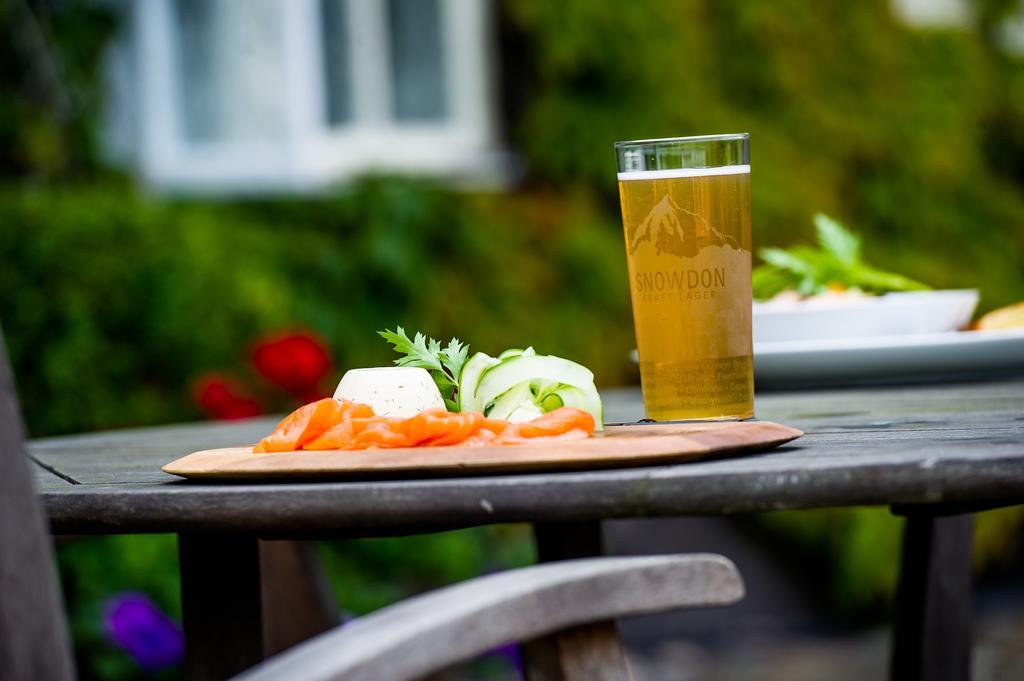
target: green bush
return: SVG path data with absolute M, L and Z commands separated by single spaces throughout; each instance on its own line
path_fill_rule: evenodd
M 181 617 L 180 586 L 176 540 L 173 535 L 153 535 L 135 536 L 116 535 L 90 538 L 76 537 L 58 546 L 57 557 L 61 575 L 63 594 L 75 646 L 79 677 L 85 681 L 96 679 L 107 681 L 154 678 L 142 672 L 128 654 L 109 640 L 104 629 L 103 607 L 112 598 L 123 592 L 141 592 L 146 594 L 158 608 L 179 622 Z M 164 669 L 156 678 L 173 679 L 180 676 L 180 669 Z
M 630 381 L 632 336 L 619 228 L 584 200 L 559 204 L 557 213 L 537 219 L 530 201 L 491 196 L 463 196 L 424 182 L 385 179 L 365 181 L 325 201 L 230 204 L 158 202 L 116 185 L 58 190 L 8 191 L 0 195 L 0 291 L 0 310 L 29 427 L 34 436 L 196 418 L 189 387 L 197 375 L 213 370 L 245 371 L 250 344 L 262 334 L 289 327 L 310 327 L 326 338 L 341 371 L 347 367 L 389 364 L 393 354 L 374 331 L 397 323 L 438 336 L 458 335 L 478 349 L 494 352 L 509 346 L 532 344 L 543 351 L 573 357 L 595 368 L 605 385 Z
M 611 195 L 615 169 L 611 143 L 624 139 L 745 131 L 751 132 L 754 247 L 789 245 L 814 239 L 810 216 L 821 210 L 863 234 L 866 260 L 935 287 L 980 287 L 984 309 L 1024 299 L 1024 201 L 1019 188 L 1024 176 L 1024 150 L 1018 131 L 1024 129 L 1024 100 L 1014 95 L 1024 74 L 1021 62 L 1002 55 L 983 30 L 913 30 L 892 17 L 890 0 L 827 3 L 798 0 L 648 0 L 628 3 L 520 1 L 503 4 L 508 21 L 518 29 L 531 57 L 522 78 L 529 96 L 522 119 L 513 122 L 515 145 L 525 151 L 532 177 L 556 187 L 582 186 Z M 981 19 L 990 22 L 1007 3 L 979 2 Z
M 322 542 L 319 552 L 341 611 L 346 618 L 362 615 L 415 594 L 471 578 L 478 575 L 527 565 L 535 561 L 528 528 L 522 525 L 504 525 L 400 538 L 356 539 Z M 109 641 L 104 630 L 103 605 L 123 592 L 145 592 L 157 607 L 179 622 L 181 618 L 180 589 L 175 536 L 169 535 L 134 536 L 79 537 L 62 544 L 57 553 L 81 678 L 107 681 L 154 678 L 171 680 L 180 677 L 181 668 L 164 669 L 155 676 L 141 671 L 125 652 Z

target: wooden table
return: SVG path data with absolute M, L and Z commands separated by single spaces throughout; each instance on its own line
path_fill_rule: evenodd
M 735 513 L 770 510 L 885 504 L 907 518 L 894 632 L 893 677 L 900 679 L 967 679 L 969 674 L 971 511 L 1024 503 L 1024 379 L 985 383 L 764 394 L 758 397 L 757 416 L 803 429 L 807 436 L 770 454 L 667 466 L 603 471 L 410 480 L 245 484 L 193 483 L 161 473 L 160 465 L 193 450 L 253 442 L 271 429 L 274 420 L 173 426 L 36 440 L 28 448 L 37 465 L 36 480 L 55 534 L 178 532 L 189 655 L 217 654 L 220 673 L 247 665 L 259 655 L 259 566 L 257 538 L 314 538 L 395 535 L 507 522 L 533 522 L 541 559 L 599 553 L 601 519 Z M 606 392 L 606 414 L 610 421 L 632 421 L 643 416 L 638 389 Z

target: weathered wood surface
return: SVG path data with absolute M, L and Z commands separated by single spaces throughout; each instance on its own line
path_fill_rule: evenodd
M 967 681 L 970 677 L 972 626 L 972 559 L 973 515 L 935 517 L 922 510 L 908 514 L 904 531 L 899 584 L 894 605 L 893 642 L 889 678 L 901 681 Z
M 274 655 L 340 624 L 340 613 L 313 542 L 291 541 L 259 541 L 263 626 L 263 651 L 266 656 Z
M 578 626 L 531 641 L 522 647 L 524 674 L 526 681 L 632 681 L 632 676 L 616 623 L 612 620 Z
M 758 415 L 805 430 L 804 438 L 771 452 L 749 457 L 632 469 L 393 481 L 230 485 L 179 481 L 158 469 L 165 463 L 197 449 L 254 441 L 274 426 L 273 418 L 233 424 L 201 424 L 37 440 L 29 451 L 40 462 L 79 484 L 42 488 L 41 493 L 54 529 L 59 532 L 251 531 L 278 536 L 346 534 L 387 534 L 500 522 L 546 522 L 657 515 L 714 514 L 774 509 L 858 505 L 990 503 L 994 505 L 1024 502 L 1024 379 L 993 383 L 772 394 L 758 398 Z M 642 409 L 638 391 L 611 391 L 605 398 L 609 421 L 635 418 Z
M 526 681 L 631 681 L 631 675 L 627 658 L 620 639 L 616 622 L 611 619 L 582 625 L 524 642 L 520 647 Z M 538 562 L 545 563 L 564 560 L 600 556 L 604 553 L 602 524 L 598 522 L 535 524 L 533 530 Z
M 250 446 L 214 449 L 196 452 L 162 466 L 165 472 L 189 478 L 229 479 L 336 478 L 343 476 L 406 474 L 463 474 L 517 472 L 536 470 L 573 470 L 673 463 L 767 450 L 802 436 L 799 430 L 769 422 L 721 422 L 717 423 L 657 424 L 612 426 L 585 439 L 512 446 L 398 448 L 382 450 L 336 451 L 298 451 L 255 454 Z
M 75 483 L 61 477 L 52 471 L 42 466 L 35 461 L 29 460 L 34 487 L 38 492 L 47 491 L 60 491 Z
M 732 563 L 719 555 L 696 554 L 692 555 L 593 559 L 545 564 L 475 579 L 401 602 L 318 637 L 272 659 L 237 678 L 247 681 L 287 679 L 365 681 L 411 681 L 507 642 L 528 639 L 591 622 L 608 621 L 618 617 L 685 607 L 725 605 L 742 598 L 743 585 Z
M 44 515 L 33 488 L 33 474 L 24 447 L 24 430 L 2 336 L 0 332 L 0 604 L 0 675 L 5 681 L 68 680 L 74 678 L 71 650 L 54 564 L 50 539 L 47 534 Z
M 183 534 L 178 537 L 182 590 L 182 616 L 186 642 L 185 677 L 191 681 L 222 681 L 263 660 L 263 640 L 260 567 L 258 542 L 254 536 L 230 536 Z

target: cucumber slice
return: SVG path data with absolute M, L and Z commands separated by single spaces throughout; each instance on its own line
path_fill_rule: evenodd
M 532 402 L 521 404 L 508 416 L 507 420 L 513 423 L 521 423 L 530 421 L 544 414 L 544 411 L 538 406 Z
M 549 382 L 555 382 L 565 385 L 564 393 L 558 393 L 565 404 L 571 399 L 594 416 L 598 428 L 602 428 L 602 411 L 600 398 L 594 386 L 592 372 L 582 365 L 560 357 L 523 354 L 507 359 L 485 370 L 474 392 L 474 403 L 485 407 L 516 385 L 525 381 L 539 387 Z
M 536 353 L 532 346 L 525 349 L 516 349 L 518 348 L 507 349 L 498 355 L 497 359 L 502 361 L 518 356 L 534 356 Z
M 593 373 L 584 366 L 565 359 L 553 356 L 535 356 L 515 356 L 489 368 L 481 376 L 475 392 L 476 401 L 485 405 L 515 385 L 523 381 L 545 380 L 558 382 L 570 385 L 585 385 L 593 382 Z
M 573 386 L 560 385 L 559 388 L 553 391 L 550 396 L 558 398 L 564 405 L 581 409 L 585 409 L 589 406 L 583 391 Z
M 535 379 L 530 382 L 531 392 L 538 403 L 546 397 L 551 394 L 564 384 L 557 381 L 553 381 L 542 379 Z
M 592 383 L 586 386 L 563 386 L 553 392 L 551 396 L 556 396 L 562 400 L 564 406 L 575 407 L 589 412 L 595 419 L 597 430 L 603 429 L 603 408 L 600 397 Z
M 583 393 L 585 407 L 580 407 L 587 411 L 595 418 L 595 430 L 603 430 L 603 405 L 599 394 L 595 385 L 592 383 L 587 386 L 583 386 L 579 388 Z
M 500 363 L 501 361 L 482 352 L 478 352 L 471 357 L 463 367 L 459 379 L 459 412 L 482 411 L 486 403 L 480 403 L 474 398 L 480 378 L 487 369 Z
M 566 405 L 562 397 L 557 394 L 552 393 L 545 396 L 541 399 L 540 404 L 541 410 L 545 413 L 552 411 Z
M 529 381 L 524 381 L 514 386 L 494 400 L 494 405 L 485 413 L 489 418 L 502 419 L 508 419 L 510 415 L 523 405 L 528 404 L 533 404 L 533 397 L 531 393 Z M 538 415 L 544 413 L 538 409 Z

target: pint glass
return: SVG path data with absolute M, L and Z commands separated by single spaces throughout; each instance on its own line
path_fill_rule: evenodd
M 738 134 L 617 142 L 618 178 L 642 389 L 647 416 L 653 420 L 738 419 L 753 417 L 751 246 L 748 134 Z

